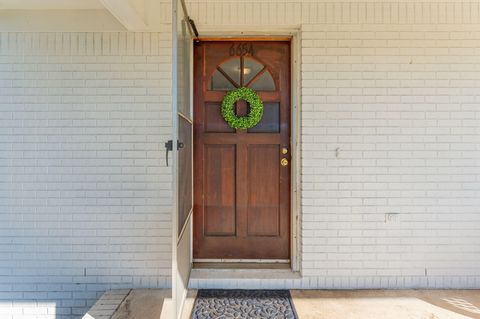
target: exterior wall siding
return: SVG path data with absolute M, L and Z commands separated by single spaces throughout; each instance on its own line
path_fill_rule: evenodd
M 342 0 L 338 1 L 286 0 L 234 1 L 202 0 L 190 0 L 189 5 L 189 13 L 198 25 L 203 26 L 213 25 L 224 26 L 230 25 L 247 27 L 287 25 L 322 24 L 446 24 L 478 24 L 480 17 L 480 3 L 469 1 L 438 1 L 434 0 L 420 1 L 380 1 L 376 0 L 364 1 L 354 1 Z
M 478 3 L 394 2 L 280 2 L 262 1 L 237 3 L 206 1 L 196 1 L 191 4 L 191 15 L 199 21 L 199 29 L 236 31 L 232 27 L 245 25 L 250 29 L 262 32 L 275 31 L 275 26 L 299 27 L 301 42 L 301 213 L 301 279 L 294 278 L 253 280 L 196 279 L 191 282 L 192 287 L 341 288 L 480 288 L 480 255 L 477 248 L 480 243 L 480 110 L 478 106 L 480 31 Z
M 269 279 L 192 279 L 190 287 L 273 288 L 480 288 L 480 160 L 480 114 L 478 91 L 480 83 L 480 8 L 478 2 L 426 2 L 218 1 L 191 1 L 187 4 L 201 34 L 204 30 L 250 30 L 272 32 L 279 28 L 298 28 L 301 47 L 301 235 L 301 278 Z M 171 42 L 169 31 L 157 33 L 96 32 L 92 33 L 0 33 L 0 318 L 79 318 L 107 288 L 166 287 L 170 285 L 171 250 L 170 235 L 171 170 L 165 166 L 163 144 L 171 134 Z
M 336 26 L 316 25 L 304 26 L 302 33 L 302 149 L 303 275 L 318 277 L 320 287 L 324 285 L 333 277 L 348 281 L 356 288 L 387 287 L 480 287 L 480 255 L 477 248 L 480 243 L 480 110 L 478 103 L 480 34 L 467 27 L 454 28 L 450 31 L 419 25 L 405 26 L 343 25 Z
M 171 134 L 171 42 L 169 33 L 1 33 L 0 41 L 0 318 L 80 318 L 105 290 L 135 287 L 170 287 L 171 265 L 171 169 L 165 166 L 163 143 Z

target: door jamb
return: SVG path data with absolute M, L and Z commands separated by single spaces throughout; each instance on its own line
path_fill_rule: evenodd
M 300 111 L 301 99 L 300 67 L 301 65 L 301 36 L 299 27 L 278 28 L 278 26 L 264 27 L 266 26 L 252 27 L 242 33 L 237 30 L 241 29 L 246 30 L 245 26 L 234 28 L 224 28 L 216 26 L 208 27 L 206 26 L 202 28 L 202 39 L 218 41 L 238 40 L 240 39 L 252 41 L 252 40 L 265 41 L 269 39 L 273 41 L 284 41 L 288 39 L 291 43 L 291 86 L 291 146 L 292 150 L 291 165 L 291 185 L 290 189 L 291 195 L 291 218 L 290 223 L 291 227 L 290 236 L 290 264 L 293 272 L 301 273 L 301 166 L 301 115 Z M 194 59 L 191 60 L 192 65 L 190 69 L 191 89 L 193 90 L 193 81 Z M 193 109 L 192 118 L 196 117 Z M 193 94 L 192 96 L 192 106 L 193 104 Z M 192 48 L 192 57 L 193 55 L 193 46 Z M 191 244 L 193 250 L 193 241 Z

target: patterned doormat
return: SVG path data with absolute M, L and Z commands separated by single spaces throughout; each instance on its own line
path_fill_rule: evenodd
M 281 319 L 295 319 L 297 318 L 291 297 L 288 290 L 199 290 L 196 299 L 192 315 L 192 319 L 223 319 L 236 318 Z

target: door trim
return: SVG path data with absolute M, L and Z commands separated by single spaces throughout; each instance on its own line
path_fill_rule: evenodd
M 237 39 L 242 39 L 250 41 L 270 39 L 273 41 L 278 41 L 278 39 L 288 39 L 291 44 L 291 83 L 290 87 L 291 91 L 291 137 L 291 173 L 290 186 L 291 198 L 290 241 L 291 245 L 290 256 L 290 266 L 293 273 L 301 274 L 301 182 L 301 115 L 300 111 L 301 99 L 301 32 L 299 26 L 293 26 L 281 28 L 273 26 L 251 26 L 247 27 L 243 26 L 230 26 L 226 27 L 216 26 L 203 26 L 202 31 L 203 39 L 213 39 L 210 41 L 227 41 Z M 191 77 L 191 86 L 193 89 L 193 76 L 194 62 L 192 58 Z
M 269 41 L 276 42 L 291 41 L 292 37 L 288 36 L 282 37 L 272 37 L 253 36 L 249 37 L 200 37 L 196 39 L 202 42 L 218 42 L 235 41 L 239 42 L 244 41 L 264 41 L 262 42 Z
M 290 263 L 290 259 L 220 259 L 195 259 L 194 257 L 193 262 L 200 263 Z

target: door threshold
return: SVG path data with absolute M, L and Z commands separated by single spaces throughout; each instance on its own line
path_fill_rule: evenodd
M 290 262 L 284 262 L 283 263 L 277 262 L 237 262 L 196 262 L 194 261 L 193 265 L 193 269 L 273 269 L 280 269 L 287 270 L 291 269 Z
M 283 268 L 267 268 L 259 268 L 258 264 L 253 268 L 246 268 L 245 264 L 239 265 L 242 268 L 227 268 L 229 265 L 218 265 L 222 268 L 216 268 L 215 265 L 208 265 L 212 267 L 204 268 L 200 268 L 194 263 L 190 278 L 193 280 L 204 280 L 209 281 L 214 280 L 261 279 L 297 279 L 301 278 L 300 273 L 292 270 L 288 263 L 286 266 L 282 265 Z M 260 266 L 265 267 L 265 265 Z
M 193 262 L 202 263 L 272 263 L 270 264 L 279 263 L 290 263 L 290 259 L 234 259 L 212 258 L 195 258 L 194 257 Z

